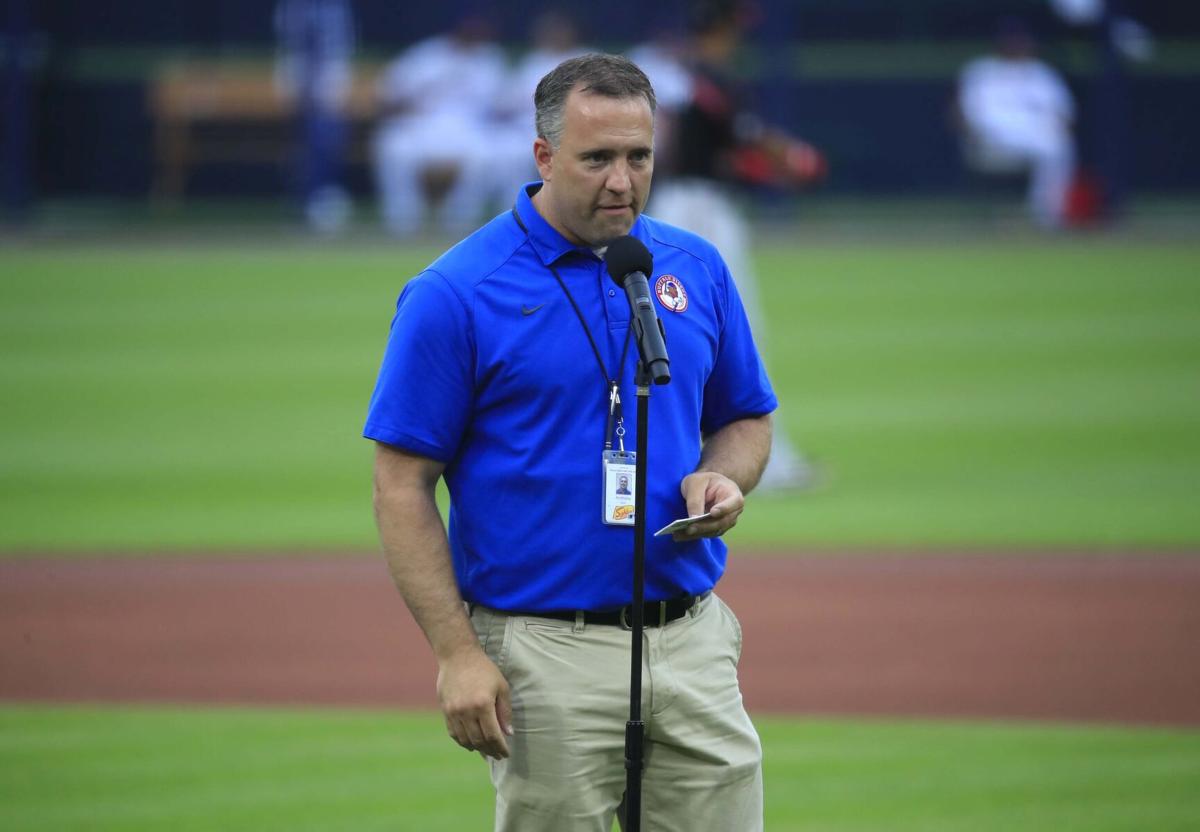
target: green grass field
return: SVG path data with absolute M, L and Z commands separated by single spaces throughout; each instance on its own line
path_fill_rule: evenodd
M 755 500 L 733 539 L 747 545 L 838 547 L 1191 547 L 1200 541 L 1200 384 L 1200 248 L 1189 243 L 1159 244 L 1090 238 L 1017 242 L 766 246 L 759 260 L 770 319 L 769 354 L 788 432 L 824 465 L 828 483 L 815 493 Z M 49 246 L 0 252 L 0 391 L 0 551 L 370 548 L 375 544 L 368 497 L 371 448 L 358 435 L 396 296 L 403 282 L 437 252 L 375 244 L 322 246 L 298 241 L 288 245 L 185 244 L 179 247 Z
M 15 707 L 0 710 L 0 828 L 33 832 L 84 829 L 102 832 L 149 830 L 255 832 L 318 830 L 482 830 L 491 825 L 490 788 L 484 763 L 448 742 L 438 715 L 364 712 L 122 709 Z M 770 719 L 758 721 L 766 750 L 764 769 L 768 830 L 884 830 L 934 832 L 957 830 L 1194 830 L 1200 823 L 1200 735 L 1148 730 L 982 723 L 862 722 Z

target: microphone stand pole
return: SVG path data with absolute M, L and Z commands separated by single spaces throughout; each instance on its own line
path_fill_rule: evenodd
M 636 443 L 637 475 L 635 479 L 635 508 L 633 582 L 633 597 L 630 620 L 632 642 L 631 659 L 630 715 L 625 734 L 625 764 L 627 771 L 624 832 L 641 832 L 642 775 L 644 770 L 644 744 L 645 724 L 641 716 L 643 639 L 644 627 L 644 582 L 646 527 L 646 495 L 649 472 L 647 451 L 648 441 L 648 406 L 650 390 L 650 377 L 644 362 L 639 359 L 635 377 L 637 400 L 637 439 Z

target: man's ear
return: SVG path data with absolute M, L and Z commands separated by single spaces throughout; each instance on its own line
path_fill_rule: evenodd
M 539 172 L 540 178 L 545 182 L 550 181 L 552 170 L 552 162 L 554 154 L 554 149 L 550 144 L 548 140 L 543 137 L 538 137 L 535 141 L 533 147 L 534 159 Z

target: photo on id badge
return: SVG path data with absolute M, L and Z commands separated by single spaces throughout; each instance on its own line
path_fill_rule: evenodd
M 604 452 L 603 462 L 604 480 L 604 493 L 603 522 L 612 525 L 634 525 L 634 493 L 636 485 L 636 454 L 632 452 L 610 450 Z

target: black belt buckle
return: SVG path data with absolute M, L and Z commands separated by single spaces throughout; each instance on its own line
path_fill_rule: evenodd
M 643 626 L 654 626 L 663 627 L 667 623 L 668 605 L 669 601 L 662 601 L 649 604 L 644 606 Z M 632 624 L 629 620 L 629 615 L 633 605 L 627 605 L 620 608 L 618 619 L 619 625 L 622 629 L 627 631 L 632 630 Z M 645 622 L 645 612 L 647 607 L 657 606 L 658 610 L 658 622 Z

